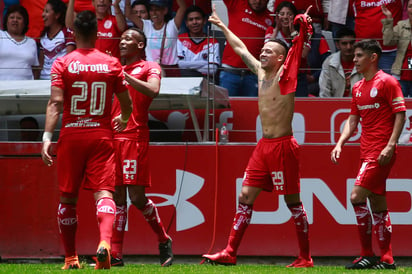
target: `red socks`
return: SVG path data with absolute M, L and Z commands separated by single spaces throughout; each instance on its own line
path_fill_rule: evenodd
M 119 205 L 121 206 L 116 206 L 116 211 L 114 225 L 113 230 L 112 243 L 111 241 L 112 248 L 111 253 L 114 258 L 122 259 L 122 253 L 123 243 L 124 233 L 127 220 L 127 205 Z
M 361 243 L 361 256 L 366 256 L 370 257 L 375 255 L 372 248 L 372 221 L 371 214 L 368 207 L 366 203 L 361 203 L 359 204 L 353 204 L 354 209 L 357 221 L 358 226 L 357 224 L 360 239 Z
M 108 197 L 106 197 L 99 199 L 96 203 L 96 209 L 98 225 L 100 233 L 100 242 L 105 241 L 110 244 L 111 242 L 113 227 L 113 225 L 115 217 L 116 207 L 115 203 L 113 199 Z
M 252 214 L 253 206 L 239 203 L 237 212 L 236 213 L 226 248 L 225 248 L 228 253 L 233 256 L 236 256 L 238 248 L 242 239 L 244 233 L 250 222 Z
M 167 235 L 158 213 L 157 209 L 154 203 L 149 199 L 148 200 L 145 206 L 140 210 L 142 213 L 145 219 L 149 224 L 154 232 L 156 233 L 158 237 L 158 241 L 161 243 L 165 243 L 169 238 L 169 236 Z
M 374 232 L 377 238 L 380 250 L 381 250 L 381 260 L 390 264 L 394 262 L 392 253 L 391 240 L 392 230 L 391 223 L 388 211 L 386 210 L 382 212 L 374 213 L 373 212 L 374 228 Z
M 77 229 L 77 218 L 76 205 L 60 203 L 58 208 L 58 212 L 57 217 L 60 237 L 63 243 L 65 251 L 65 257 L 69 257 L 77 255 L 76 252 L 75 238 Z
M 292 205 L 288 205 L 289 210 L 291 211 L 295 226 L 297 235 L 300 252 L 299 256 L 307 260 L 311 259 L 310 253 L 309 238 L 309 229 L 306 212 L 305 211 L 303 207 L 302 203 Z

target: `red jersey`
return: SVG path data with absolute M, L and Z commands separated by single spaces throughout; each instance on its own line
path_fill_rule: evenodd
M 133 105 L 133 111 L 126 128 L 121 132 L 115 132 L 115 138 L 122 138 L 144 140 L 149 140 L 148 116 L 149 108 L 153 98 L 143 94 L 129 85 L 128 87 Z M 129 65 L 124 66 L 124 71 L 138 79 L 146 82 L 152 78 L 161 78 L 161 69 L 158 63 L 149 61 L 142 60 Z M 112 116 L 115 117 L 121 113 L 120 104 L 116 97 L 113 104 Z
M 279 82 L 280 90 L 281 95 L 285 95 L 296 91 L 298 72 L 299 74 L 299 68 L 301 64 L 302 54 L 304 43 L 309 41 L 309 38 L 313 32 L 312 26 L 308 23 L 306 17 L 302 14 L 298 14 L 294 19 L 294 24 L 300 24 L 300 30 L 299 35 L 294 38 L 292 42 L 292 46 L 289 50 L 283 65 L 283 70 L 281 73 Z
M 118 59 L 107 55 L 93 48 L 94 49 L 78 49 L 56 60 L 53 64 L 51 72 L 51 85 L 63 89 L 64 95 L 62 126 L 60 137 L 70 134 L 79 133 L 80 138 L 112 138 L 111 115 L 112 100 L 114 93 L 125 92 L 127 88 L 124 83 L 124 79 L 122 67 Z
M 78 13 L 85 10 L 89 10 L 95 12 L 95 9 L 93 5 L 92 0 L 76 0 L 74 3 L 74 10 L 77 14 Z M 68 4 L 69 0 L 61 0 L 65 3 Z
M 401 0 L 386 0 L 382 1 L 372 0 L 354 0 L 353 6 L 354 10 L 355 20 L 355 31 L 357 39 L 361 40 L 366 38 L 370 39 L 374 39 L 378 41 L 381 46 L 383 51 L 389 51 L 396 50 L 396 46 L 384 46 L 382 38 L 382 24 L 381 19 L 387 18 L 382 12 L 381 7 L 384 3 L 392 13 L 393 20 L 394 26 L 395 26 L 402 16 L 402 5 Z
M 95 47 L 101 51 L 109 54 L 115 57 L 120 58 L 120 54 L 119 45 L 121 33 L 118 27 L 116 17 L 112 15 L 108 15 L 103 19 L 98 19 L 98 32 L 97 34 L 98 38 Z
M 223 0 L 227 7 L 229 22 L 228 26 L 233 33 L 243 41 L 252 55 L 258 59 L 264 42 L 265 33 L 268 27 L 272 25 L 272 18 L 269 14 L 268 9 L 261 13 L 257 13 L 251 9 L 248 3 L 248 0 Z M 238 68 L 245 68 L 247 67 L 238 55 L 234 51 L 228 43 L 225 47 L 223 54 L 222 63 L 228 65 Z
M 400 85 L 396 79 L 380 70 L 375 75 L 371 80 L 367 81 L 364 78 L 355 84 L 352 90 L 351 114 L 360 116 L 362 128 L 361 139 L 361 159 L 372 159 L 376 160 L 382 150 L 387 144 L 393 131 L 395 115 L 394 114 L 398 112 L 406 111 L 404 99 Z

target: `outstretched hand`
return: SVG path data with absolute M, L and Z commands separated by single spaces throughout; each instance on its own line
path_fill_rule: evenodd
M 216 12 L 216 7 L 214 3 L 212 9 L 212 13 L 209 17 L 208 21 L 217 26 L 220 27 L 224 26 L 224 24 L 219 17 Z
M 385 18 L 390 19 L 392 18 L 392 14 L 390 10 L 387 8 L 385 4 L 384 3 L 381 7 L 382 13 L 387 17 Z
M 312 7 L 312 5 L 310 5 L 306 10 L 304 14 L 306 18 L 308 23 L 310 24 L 312 23 L 312 19 L 309 15 L 309 12 Z

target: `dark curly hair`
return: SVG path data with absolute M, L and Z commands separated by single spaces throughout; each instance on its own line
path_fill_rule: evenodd
M 3 29 L 4 31 L 8 31 L 8 27 L 7 24 L 9 16 L 13 13 L 18 12 L 23 18 L 24 23 L 24 27 L 22 33 L 22 34 L 26 34 L 28 30 L 29 24 L 29 16 L 27 10 L 23 6 L 16 4 L 18 5 L 13 5 L 9 7 L 5 16 L 4 15 L 3 24 Z
M 63 1 L 59 0 L 48 0 L 46 4 L 52 5 L 51 6 L 55 14 L 60 14 L 60 15 L 58 19 L 58 24 L 62 25 L 60 26 L 65 26 L 65 21 L 66 9 L 67 9 L 66 5 Z M 46 32 L 47 34 L 48 29 L 46 26 L 42 31 L 41 36 L 43 36 Z

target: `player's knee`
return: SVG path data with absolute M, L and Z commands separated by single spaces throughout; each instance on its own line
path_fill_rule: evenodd
M 241 192 L 239 196 L 239 202 L 243 204 L 251 205 L 253 202 L 250 196 L 246 193 Z
M 366 201 L 366 197 L 364 197 L 364 195 L 359 194 L 361 193 L 356 192 L 352 192 L 350 198 L 352 204 L 356 204 L 365 203 Z
M 147 202 L 147 198 L 145 196 L 141 197 L 140 195 L 130 195 L 130 199 L 132 204 L 139 209 L 143 209 L 144 207 Z

